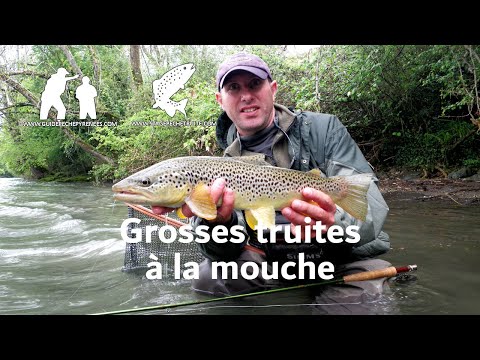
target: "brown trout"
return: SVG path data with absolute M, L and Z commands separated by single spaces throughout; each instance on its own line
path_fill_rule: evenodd
M 179 208 L 186 202 L 194 214 L 208 220 L 214 220 L 217 215 L 217 205 L 211 199 L 208 187 L 218 178 L 225 178 L 227 188 L 232 189 L 235 195 L 234 209 L 244 210 L 248 224 L 255 220 L 270 228 L 274 227 L 275 211 L 289 206 L 294 199 L 303 199 L 301 192 L 305 187 L 310 187 L 321 191 L 329 195 L 335 203 L 355 218 L 365 221 L 368 207 L 366 196 L 373 174 L 360 174 L 348 176 L 322 177 L 320 171 L 316 169 L 306 172 L 272 166 L 265 161 L 263 155 L 240 157 L 219 157 L 197 156 L 174 158 L 157 163 L 126 178 L 113 185 L 114 199 L 134 204 Z

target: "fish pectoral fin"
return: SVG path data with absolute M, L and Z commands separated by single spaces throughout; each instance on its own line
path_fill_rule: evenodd
M 323 175 L 321 171 L 319 170 L 321 169 L 316 168 L 311 170 L 308 173 L 315 175 L 319 177 L 323 177 L 326 175 Z
M 246 221 L 250 228 L 255 229 L 256 224 L 261 224 L 262 227 L 270 229 L 274 229 L 275 223 L 275 209 L 272 207 L 262 207 L 260 208 L 245 210 L 245 217 Z
M 273 166 L 265 160 L 265 155 L 263 154 L 257 154 L 257 155 L 237 156 L 233 157 L 233 159 L 246 163 L 250 164 L 268 166 Z
M 214 220 L 217 216 L 217 210 L 216 205 L 211 198 L 209 189 L 207 185 L 203 183 L 199 183 L 193 190 L 190 196 L 185 201 L 195 215 L 196 215 L 207 220 Z

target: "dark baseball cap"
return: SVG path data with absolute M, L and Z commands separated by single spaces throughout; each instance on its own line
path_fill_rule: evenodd
M 219 67 L 216 77 L 216 81 L 217 89 L 220 91 L 223 86 L 223 83 L 226 77 L 232 72 L 236 70 L 244 70 L 249 72 L 257 76 L 262 79 L 268 78 L 272 79 L 271 73 L 269 67 L 262 59 L 255 55 L 244 52 L 240 52 L 227 58 Z

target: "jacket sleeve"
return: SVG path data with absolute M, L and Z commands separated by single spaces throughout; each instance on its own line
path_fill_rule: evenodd
M 382 229 L 388 213 L 389 209 L 377 185 L 378 180 L 375 175 L 367 193 L 368 206 L 367 221 L 363 222 L 351 216 L 342 209 L 338 207 L 335 217 L 335 223 L 345 228 L 350 225 L 356 225 L 360 227 L 358 232 L 360 236 L 360 241 L 352 246 L 353 256 L 358 259 L 372 257 L 387 252 L 390 247 L 389 236 Z M 362 173 L 373 173 L 372 168 L 363 155 L 358 146 L 348 132 L 345 126 L 341 123 L 337 117 L 332 117 L 325 139 L 325 157 L 324 168 L 327 177 L 342 175 L 350 175 Z
M 210 235 L 210 240 L 204 243 L 197 243 L 203 255 L 213 261 L 229 261 L 234 260 L 240 256 L 240 254 L 248 239 L 248 235 L 246 231 L 242 231 L 245 238 L 245 241 L 241 243 L 233 243 L 229 241 L 222 243 L 215 242 L 212 238 L 212 233 L 213 227 L 217 224 L 212 224 L 199 217 L 192 217 L 192 227 L 194 232 L 198 226 L 203 225 L 209 226 L 207 231 Z M 239 225 L 245 229 L 246 229 L 246 223 L 244 219 L 243 212 L 235 210 L 232 215 L 231 223 L 225 225 L 230 234 L 230 229 L 235 225 Z

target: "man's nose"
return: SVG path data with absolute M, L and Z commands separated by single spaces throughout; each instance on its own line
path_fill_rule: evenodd
M 252 100 L 252 95 L 249 89 L 243 89 L 241 93 L 241 101 L 247 102 Z

